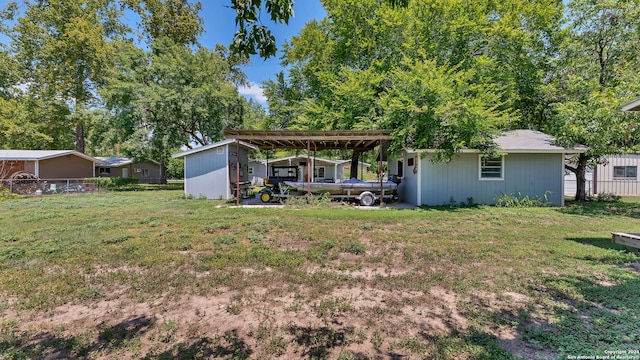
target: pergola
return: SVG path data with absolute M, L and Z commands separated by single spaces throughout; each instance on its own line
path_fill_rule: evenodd
M 390 130 L 336 130 L 332 131 L 312 130 L 274 130 L 270 131 L 225 129 L 223 133 L 225 138 L 236 140 L 236 145 L 239 150 L 240 140 L 255 146 L 262 150 L 283 149 L 307 149 L 307 167 L 307 194 L 310 195 L 311 170 L 310 165 L 311 150 L 353 150 L 359 152 L 370 151 L 379 145 L 378 168 L 380 184 L 382 193 L 382 162 L 383 156 L 382 151 L 384 142 L 392 139 Z M 239 181 L 240 175 L 239 164 L 236 164 L 236 204 L 239 205 Z

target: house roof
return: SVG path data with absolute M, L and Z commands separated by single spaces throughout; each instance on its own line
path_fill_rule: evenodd
M 313 150 L 347 150 L 366 151 L 374 149 L 382 141 L 386 141 L 391 140 L 391 130 L 337 130 L 333 131 L 311 130 L 279 130 L 269 131 L 239 130 L 227 129 L 223 131 L 225 137 L 245 141 L 256 146 L 261 149 L 307 149 L 308 145 Z
M 98 159 L 102 161 L 102 165 L 106 167 L 118 167 L 135 163 L 134 159 L 125 157 L 95 157 Z M 159 165 L 159 163 L 153 160 L 148 161 L 151 162 L 157 165 Z
M 530 130 L 512 130 L 510 131 L 503 131 L 501 135 L 494 140 L 500 150 L 509 153 L 580 153 L 587 150 L 586 146 L 580 145 L 569 147 L 557 146 L 555 137 L 538 131 Z
M 640 111 L 640 97 L 638 97 L 619 106 L 619 110 L 620 109 L 624 111 Z
M 96 163 L 101 163 L 102 161 L 98 159 L 79 152 L 74 150 L 0 150 L 0 161 L 6 160 L 7 161 L 11 160 L 16 161 L 36 161 L 49 159 L 69 155 L 74 155 Z
M 222 141 L 185 151 L 172 155 L 172 158 L 179 158 L 194 154 L 200 152 L 236 143 L 236 139 L 228 139 Z M 253 150 L 257 150 L 257 147 L 242 141 L 240 141 L 240 145 L 246 148 Z
M 556 144 L 556 139 L 552 136 L 538 131 L 530 130 L 510 130 L 508 131 L 503 131 L 501 135 L 494 140 L 499 150 L 506 153 L 552 153 L 575 154 L 585 152 L 588 148 L 583 145 L 578 145 L 571 147 L 564 147 Z M 461 153 L 479 153 L 482 151 L 475 149 L 463 149 Z M 435 152 L 438 150 L 432 149 L 418 151 Z M 414 152 L 417 150 L 408 150 Z

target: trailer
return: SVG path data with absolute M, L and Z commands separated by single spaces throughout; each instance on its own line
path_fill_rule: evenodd
M 261 201 L 266 203 L 274 201 L 280 201 L 287 198 L 304 196 L 308 193 L 321 196 L 327 196 L 332 199 L 349 201 L 352 200 L 359 201 L 362 206 L 369 206 L 373 205 L 377 202 L 397 199 L 397 187 L 400 180 L 396 177 L 392 177 L 393 181 L 387 181 L 383 183 L 377 182 L 366 182 L 353 179 L 341 183 L 325 182 L 310 182 L 298 181 L 298 168 L 295 166 L 273 166 L 271 175 L 264 182 L 265 188 L 259 192 Z

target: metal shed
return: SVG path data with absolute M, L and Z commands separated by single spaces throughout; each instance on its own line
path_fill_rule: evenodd
M 252 145 L 234 140 L 226 140 L 189 150 L 173 155 L 173 158 L 184 158 L 184 175 L 185 181 L 184 190 L 186 196 L 203 197 L 210 199 L 231 199 L 249 184 L 248 165 L 248 152 L 257 148 Z

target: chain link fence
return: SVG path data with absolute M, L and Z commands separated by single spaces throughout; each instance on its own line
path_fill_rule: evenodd
M 9 180 L 0 180 L 0 190 L 4 189 L 8 189 L 10 193 L 21 195 L 43 195 L 58 194 L 81 193 L 89 193 L 96 192 L 98 189 L 95 183 L 85 181 L 85 179 L 13 179 Z

